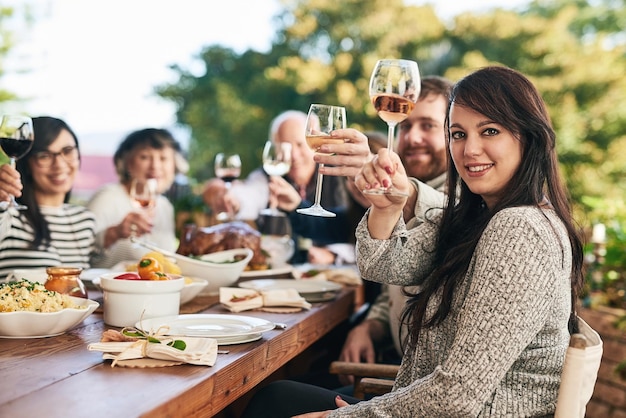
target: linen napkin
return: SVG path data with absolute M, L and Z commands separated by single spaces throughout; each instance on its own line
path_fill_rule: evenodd
M 224 307 L 232 312 L 238 312 L 266 307 L 291 307 L 305 309 L 310 309 L 312 305 L 303 298 L 296 290 L 292 288 L 257 291 L 253 289 L 235 288 L 222 287 L 219 291 L 220 295 L 220 302 Z
M 166 344 L 167 340 L 160 343 L 150 342 L 144 339 L 136 341 L 124 341 L 102 342 L 92 343 L 87 346 L 90 351 L 99 351 L 103 352 L 103 359 L 113 359 L 112 368 L 116 365 L 117 361 L 146 358 L 179 362 L 197 365 L 213 366 L 216 362 L 218 349 L 217 340 L 211 338 L 191 337 L 177 337 L 177 339 L 185 342 L 186 346 L 184 350 L 177 349 Z

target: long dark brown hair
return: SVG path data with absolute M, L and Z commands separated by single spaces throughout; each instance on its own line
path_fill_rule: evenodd
M 572 298 L 573 308 L 583 284 L 583 259 L 582 240 L 572 218 L 568 195 L 560 178 L 556 148 L 556 137 L 544 102 L 534 85 L 522 74 L 509 68 L 498 66 L 484 67 L 461 80 L 452 89 L 445 125 L 447 138 L 449 142 L 449 116 L 451 104 L 467 107 L 508 128 L 522 142 L 522 161 L 507 186 L 507 192 L 493 208 L 487 209 L 480 195 L 472 193 L 461 179 L 452 161 L 449 148 L 448 153 L 447 188 L 449 196 L 459 196 L 457 200 L 448 198 L 442 217 L 435 252 L 435 269 L 417 294 L 411 294 L 403 313 L 403 321 L 409 324 L 408 346 L 415 348 L 421 330 L 439 325 L 449 315 L 455 290 L 467 271 L 477 243 L 490 220 L 497 212 L 505 208 L 521 206 L 531 206 L 540 207 L 546 198 L 567 229 L 573 255 L 571 276 Z M 432 317 L 425 317 L 428 301 L 440 290 L 443 298 Z
M 32 147 L 26 155 L 17 161 L 16 168 L 20 173 L 23 186 L 21 197 L 16 200 L 20 203 L 24 204 L 29 208 L 24 211 L 24 215 L 33 228 L 34 232 L 34 239 L 32 244 L 34 248 L 50 240 L 50 233 L 48 225 L 40 210 L 35 197 L 35 191 L 34 180 L 29 167 L 29 160 L 37 153 L 43 151 L 47 151 L 49 146 L 57 139 L 62 130 L 66 130 L 74 139 L 80 162 L 80 152 L 78 140 L 75 134 L 66 122 L 60 119 L 48 116 L 41 116 L 32 118 L 34 133 L 34 141 Z M 71 190 L 64 196 L 64 202 L 68 203 L 71 197 Z

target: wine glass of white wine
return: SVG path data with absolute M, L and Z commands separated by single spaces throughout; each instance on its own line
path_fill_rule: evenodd
M 287 174 L 291 167 L 292 144 L 288 142 L 276 142 L 269 139 L 265 144 L 262 156 L 263 166 L 264 171 L 270 176 L 283 176 Z M 284 216 L 286 215 L 271 204 L 270 208 L 262 209 L 259 213 L 266 216 Z
M 384 59 L 377 62 L 370 78 L 369 92 L 370 98 L 380 118 L 388 124 L 388 134 L 387 149 L 394 151 L 394 131 L 396 125 L 406 119 L 413 109 L 418 99 L 421 88 L 421 81 L 418 66 L 415 61 L 400 59 Z M 404 196 L 407 195 L 396 190 L 391 187 L 386 188 L 382 187 L 363 190 L 367 194 L 386 194 Z
M 11 166 L 15 167 L 16 161 L 28 153 L 32 147 L 34 140 L 34 133 L 32 121 L 31 117 L 16 115 L 4 115 L 0 123 L 0 146 L 5 154 L 9 157 Z M 12 195 L 9 202 L 0 202 L 0 207 L 4 210 L 11 208 L 19 210 L 24 210 L 28 207 L 18 203 Z
M 225 186 L 227 190 L 231 188 L 232 182 L 238 178 L 241 174 L 242 165 L 240 156 L 238 154 L 234 153 L 221 152 L 216 155 L 214 163 L 214 169 L 216 177 L 220 178 L 225 182 Z M 216 219 L 220 222 L 227 222 L 233 220 L 233 214 L 226 212 L 221 212 L 216 215 Z
M 320 104 L 311 104 L 306 121 L 305 134 L 308 146 L 315 152 L 319 152 L 320 147 L 325 144 L 344 143 L 344 139 L 330 136 L 330 134 L 333 130 L 346 128 L 346 112 L 344 107 Z M 330 217 L 335 217 L 336 214 L 321 207 L 321 196 L 323 177 L 318 168 L 315 199 L 314 204 L 308 208 L 301 209 L 297 209 L 298 213 L 315 216 Z M 318 165 L 323 168 L 323 163 Z

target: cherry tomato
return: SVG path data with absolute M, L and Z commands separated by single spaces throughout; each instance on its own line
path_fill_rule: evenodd
M 127 273 L 121 274 L 115 277 L 115 279 L 126 280 L 141 280 L 141 278 L 139 275 L 139 274 L 131 272 L 132 273 Z

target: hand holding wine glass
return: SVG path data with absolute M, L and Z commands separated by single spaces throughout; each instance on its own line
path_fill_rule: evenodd
M 291 160 L 292 144 L 287 142 L 275 142 L 269 139 L 265 144 L 262 156 L 263 166 L 264 171 L 270 176 L 283 176 L 287 174 L 291 167 Z M 260 215 L 271 216 L 285 216 L 285 214 L 276 208 L 276 202 L 270 199 L 270 207 L 260 211 Z
M 241 172 L 241 160 L 239 155 L 235 153 L 225 153 L 223 152 L 216 155 L 214 163 L 214 169 L 216 177 L 220 178 L 225 182 L 226 192 L 230 189 L 232 182 L 240 176 Z M 227 212 L 219 212 L 216 217 L 219 222 L 226 222 L 232 220 L 234 214 Z
M 0 124 L 0 146 L 5 154 L 10 158 L 10 164 L 14 169 L 16 160 L 27 154 L 32 147 L 34 140 L 34 132 L 31 118 L 26 116 L 10 115 L 4 115 Z M 0 202 L 1 209 L 13 208 L 20 210 L 26 210 L 27 206 L 16 203 L 14 196 L 11 195 L 10 202 Z
M 370 79 L 369 92 L 370 98 L 380 118 L 388 124 L 388 134 L 387 149 L 394 151 L 394 131 L 396 125 L 406 119 L 413 109 L 418 99 L 421 88 L 421 81 L 417 63 L 413 61 L 400 59 L 385 59 L 377 62 Z M 376 194 L 406 195 L 390 188 L 381 188 L 363 190 L 364 193 Z
M 306 141 L 310 148 L 318 153 L 320 148 L 323 144 L 344 143 L 344 139 L 331 137 L 330 133 L 334 130 L 346 128 L 346 113 L 344 107 L 319 104 L 312 104 L 308 113 L 305 130 Z M 316 187 L 315 202 L 311 207 L 303 209 L 297 209 L 298 214 L 299 213 L 315 216 L 330 217 L 335 217 L 336 214 L 325 209 L 321 205 L 321 196 L 323 176 L 318 170 Z M 318 165 L 323 168 L 323 163 Z

